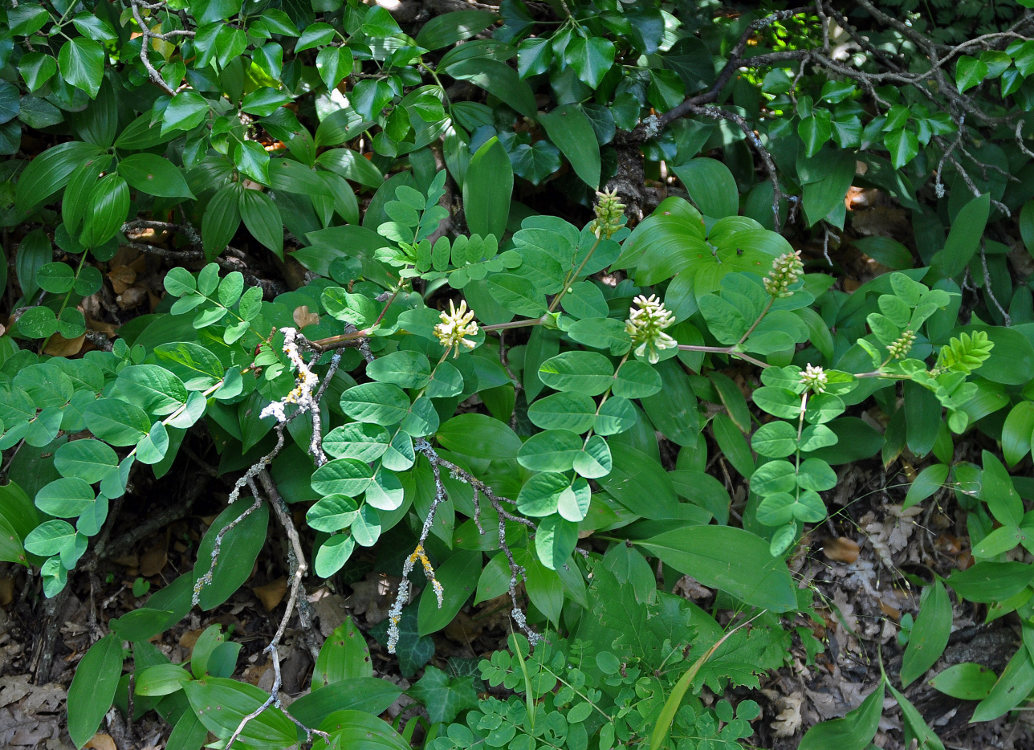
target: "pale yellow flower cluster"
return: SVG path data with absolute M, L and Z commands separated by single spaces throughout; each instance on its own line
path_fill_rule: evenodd
M 640 294 L 633 301 L 638 308 L 631 308 L 624 328 L 631 338 L 636 356 L 646 356 L 651 365 L 657 363 L 660 357 L 660 351 L 676 347 L 678 342 L 662 331 L 674 323 L 674 316 L 654 294 L 649 297 Z
M 474 320 L 475 314 L 472 310 L 468 311 L 465 300 L 461 301 L 458 310 L 451 299 L 449 305 L 450 309 L 448 313 L 443 311 L 440 315 L 441 322 L 434 327 L 434 333 L 442 345 L 447 351 L 452 350 L 454 357 L 458 356 L 461 347 L 473 350 L 477 344 L 465 337 L 478 335 L 479 327 Z

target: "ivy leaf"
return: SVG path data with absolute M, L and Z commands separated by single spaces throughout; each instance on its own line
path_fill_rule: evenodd
M 593 89 L 597 89 L 608 71 L 612 68 L 615 57 L 615 46 L 610 40 L 598 37 L 576 38 L 569 43 L 564 52 L 565 61 L 576 73 L 581 81 Z
M 105 54 L 101 45 L 96 41 L 83 37 L 76 37 L 64 43 L 58 54 L 58 64 L 61 74 L 67 83 L 86 92 L 92 98 L 96 98 L 103 76 Z
M 452 722 L 461 712 L 478 706 L 478 696 L 475 689 L 472 675 L 460 676 L 451 676 L 442 670 L 428 665 L 423 675 L 407 692 L 427 709 L 430 721 L 434 724 L 441 722 Z
M 539 185 L 543 180 L 559 171 L 561 164 L 560 152 L 554 145 L 543 139 L 530 144 L 520 144 L 511 150 L 509 155 L 514 170 L 514 174 L 531 182 L 535 185 Z

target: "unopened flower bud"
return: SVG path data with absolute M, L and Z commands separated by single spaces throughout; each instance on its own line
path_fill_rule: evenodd
M 764 286 L 767 293 L 773 297 L 788 297 L 792 295 L 790 287 L 802 277 L 804 269 L 799 250 L 782 254 L 774 260 L 769 275 L 763 279 Z
M 897 359 L 902 359 L 907 356 L 915 341 L 916 337 L 915 333 L 910 329 L 905 329 L 899 337 L 892 344 L 888 346 L 888 351 L 892 358 Z
M 808 389 L 817 394 L 824 392 L 828 383 L 828 377 L 824 370 L 821 366 L 814 366 L 809 363 L 800 375 L 800 382 Z
M 641 295 L 633 299 L 638 308 L 631 308 L 625 329 L 631 338 L 636 356 L 646 356 L 651 364 L 658 363 L 661 350 L 677 347 L 677 342 L 662 330 L 674 324 L 674 317 L 654 294 L 649 297 Z
M 596 218 L 590 223 L 590 228 L 598 238 L 608 239 L 621 228 L 624 215 L 625 206 L 618 198 L 616 191 L 597 192 L 597 202 L 594 208 Z

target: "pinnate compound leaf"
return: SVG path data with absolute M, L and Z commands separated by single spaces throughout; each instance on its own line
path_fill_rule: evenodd
M 104 716 L 113 702 L 116 688 L 121 675 L 124 656 L 121 640 L 114 635 L 108 635 L 92 645 L 79 663 L 68 691 L 68 732 L 76 747 L 82 747 L 96 732 Z

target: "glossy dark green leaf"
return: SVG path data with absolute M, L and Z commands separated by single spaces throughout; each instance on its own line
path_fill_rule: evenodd
M 565 63 L 572 68 L 578 76 L 579 80 L 594 90 L 598 88 L 604 77 L 612 67 L 615 59 L 615 44 L 608 39 L 597 37 L 577 37 L 568 43 L 564 51 Z
M 953 222 L 944 248 L 933 256 L 931 266 L 945 276 L 954 278 L 963 272 L 979 246 L 990 212 L 990 194 L 983 194 L 967 202 L 961 209 Z
M 466 219 L 471 232 L 483 235 L 494 235 L 497 239 L 503 236 L 509 214 L 513 181 L 513 173 L 509 158 L 497 138 L 492 138 L 479 148 L 477 152 L 471 157 L 463 184 L 463 200 Z
M 131 187 L 149 195 L 174 198 L 194 198 L 181 171 L 166 159 L 147 153 L 130 154 L 119 161 L 118 172 Z
M 201 124 L 209 113 L 209 104 L 206 99 L 194 90 L 185 90 L 174 95 L 163 114 L 161 131 L 162 135 L 179 131 L 190 130 Z
M 82 244 L 89 248 L 98 247 L 113 238 L 127 218 L 130 204 L 129 190 L 126 181 L 120 175 L 109 173 L 100 179 L 90 191 L 80 237 Z
M 69 141 L 48 149 L 31 161 L 19 177 L 15 195 L 17 208 L 22 211 L 26 211 L 36 205 L 45 201 L 57 191 L 66 185 L 73 172 L 79 166 L 100 153 L 100 149 L 95 145 L 79 141 Z
M 269 249 L 279 258 L 283 258 L 283 222 L 278 208 L 265 193 L 254 190 L 242 190 L 239 195 L 239 210 L 241 218 L 249 231 L 260 243 Z
M 580 107 L 574 104 L 566 104 L 558 107 L 551 112 L 539 115 L 539 120 L 550 139 L 560 150 L 571 164 L 577 175 L 594 190 L 599 187 L 601 165 L 599 144 L 591 123 Z
M 701 157 L 671 168 L 686 188 L 692 200 L 700 209 L 703 214 L 715 218 L 738 215 L 739 209 L 739 195 L 735 180 L 729 168 L 723 163 L 713 159 Z
M 69 84 L 86 92 L 91 98 L 96 97 L 102 81 L 105 56 L 104 48 L 96 41 L 83 37 L 77 37 L 64 42 L 58 54 L 58 66 L 62 76 Z
M 241 221 L 238 192 L 237 188 L 232 185 L 226 185 L 218 190 L 210 200 L 204 212 L 202 219 L 201 229 L 206 258 L 213 259 L 219 255 L 236 233 Z
M 227 737 L 235 731 L 245 717 L 263 705 L 268 695 L 258 687 L 227 678 L 207 677 L 201 680 L 184 683 L 184 690 L 193 712 L 211 733 Z M 289 747 L 297 743 L 297 731 L 293 723 L 280 709 L 269 706 L 256 717 L 245 723 L 240 739 L 249 746 L 269 750 Z
M 416 38 L 416 44 L 430 50 L 440 49 L 476 35 L 493 24 L 496 17 L 492 12 L 481 10 L 461 10 L 436 15 L 421 26 Z

